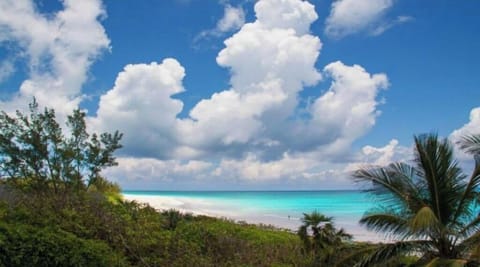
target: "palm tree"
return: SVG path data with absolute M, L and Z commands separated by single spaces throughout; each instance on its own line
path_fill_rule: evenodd
M 346 233 L 343 229 L 337 230 L 333 225 L 333 217 L 328 217 L 316 211 L 315 211 L 310 214 L 303 213 L 302 224 L 297 233 L 304 243 L 305 251 L 308 253 L 313 253 L 315 264 L 330 264 L 336 248 L 339 249 L 343 242 L 352 238 L 352 236 Z M 311 239 L 308 233 L 310 229 L 312 235 Z
M 391 164 L 385 167 L 369 167 L 358 170 L 354 173 L 354 177 L 360 182 L 368 182 L 370 186 L 366 191 L 371 192 L 382 205 L 366 213 L 359 222 L 378 232 L 385 232 L 399 241 L 389 244 L 385 244 L 372 248 L 368 254 L 357 266 L 367 266 L 386 261 L 400 255 L 421 255 L 420 262 L 429 266 L 475 266 L 480 263 L 480 190 L 480 135 L 463 137 L 459 142 L 461 150 L 474 155 L 475 163 L 473 173 L 469 176 L 463 173 L 453 155 L 453 149 L 451 144 L 447 139 L 440 140 L 436 134 L 428 134 L 415 137 L 414 161 L 412 165 L 400 162 Z
M 164 228 L 168 230 L 175 230 L 179 223 L 182 219 L 182 215 L 178 210 L 172 209 L 168 209 L 170 210 L 166 210 L 161 213 L 164 217 Z

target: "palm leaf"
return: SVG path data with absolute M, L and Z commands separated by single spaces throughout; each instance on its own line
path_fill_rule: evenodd
M 342 228 L 336 232 L 335 235 L 335 236 L 343 241 L 344 240 L 351 240 L 353 237 L 354 236 L 348 233 Z
M 463 259 L 443 259 L 436 257 L 438 258 L 435 258 L 426 265 L 425 267 L 465 267 L 468 261 Z
M 331 217 L 326 216 L 323 214 L 317 211 L 313 211 L 311 214 L 303 213 L 303 218 L 301 219 L 302 223 L 308 226 L 314 226 L 314 227 L 320 224 L 321 223 L 325 223 L 332 222 L 333 218 Z
M 430 207 L 426 206 L 417 212 L 410 222 L 411 229 L 418 235 L 420 233 L 426 236 L 428 236 L 432 234 L 437 233 L 441 230 L 442 226 L 438 220 L 435 214 Z
M 415 211 L 426 205 L 424 201 L 422 193 L 419 189 L 416 183 L 419 179 L 418 175 L 419 171 L 414 167 L 410 165 L 405 163 L 400 162 L 398 163 L 393 163 L 388 166 L 389 170 L 391 174 L 396 180 L 401 181 L 399 185 L 401 185 L 402 190 L 406 196 L 408 201 L 408 206 L 411 210 Z
M 368 168 L 364 168 L 356 171 L 353 175 L 357 182 L 367 182 L 372 183 L 373 188 L 365 190 L 379 196 L 383 196 L 383 202 L 387 202 L 391 205 L 396 205 L 396 208 L 409 208 L 415 210 L 417 206 L 421 206 L 422 200 L 418 197 L 420 195 L 413 184 L 412 177 L 415 170 L 409 165 L 401 163 L 397 163 L 386 167 L 376 168 L 378 167 Z
M 480 245 L 480 232 L 476 232 L 476 233 L 461 242 L 457 247 L 459 251 L 468 252 L 466 251 L 471 251 Z
M 407 236 L 410 232 L 407 219 L 400 215 L 386 212 L 382 213 L 377 212 L 369 214 L 368 213 L 361 218 L 360 223 L 366 225 L 368 229 L 378 232 L 386 232 L 395 235 Z
M 440 258 L 430 262 L 431 266 L 459 266 L 478 256 L 480 249 L 480 215 L 478 211 L 480 200 L 480 135 L 463 138 L 462 148 L 473 154 L 475 159 L 475 167 L 470 179 L 464 174 L 453 156 L 453 148 L 447 139 L 439 139 L 436 134 L 428 134 L 415 137 L 415 157 L 413 166 L 403 163 L 395 163 L 385 167 L 371 167 L 360 169 L 353 174 L 357 182 L 368 182 L 372 184 L 366 191 L 375 194 L 382 206 L 365 214 L 360 222 L 370 228 L 376 231 L 388 232 L 402 237 L 402 241 L 391 244 L 386 244 L 374 249 L 368 248 L 369 254 L 357 266 L 369 266 L 376 263 L 383 262 L 400 254 L 413 251 L 421 254 L 426 263 L 436 256 Z M 410 241 L 415 238 L 422 238 L 426 240 Z
M 355 265 L 355 267 L 366 267 L 371 266 L 375 264 L 380 264 L 386 262 L 392 258 L 412 252 L 419 251 L 428 250 L 431 244 L 430 241 L 416 240 L 412 241 L 401 241 L 394 243 L 382 244 L 377 247 L 373 248 L 369 254 L 365 256 L 362 260 Z
M 453 222 L 458 222 L 458 219 L 463 215 L 469 212 L 472 206 L 472 202 L 477 201 L 479 196 L 480 176 L 480 156 L 476 155 L 475 158 L 475 167 L 473 172 L 465 188 L 462 196 L 456 209 L 455 216 L 454 214 Z
M 463 227 L 458 233 L 459 237 L 464 237 L 469 236 L 473 233 L 478 232 L 480 231 L 480 215 L 477 216 L 477 217 L 473 219 L 470 223 Z
M 461 137 L 459 141 L 457 142 L 460 146 L 461 149 L 470 154 L 476 155 L 480 155 L 480 134 L 475 134 L 477 135 L 468 135 Z
M 427 134 L 425 135 L 415 136 L 415 148 L 416 146 L 415 160 L 417 164 L 417 169 L 419 170 L 424 181 L 423 186 L 428 193 L 429 205 L 436 216 L 442 224 L 446 225 L 455 213 L 456 206 L 463 192 L 462 182 L 465 177 L 462 174 L 462 172 L 457 163 L 453 158 L 453 148 L 447 139 L 439 140 L 437 134 Z

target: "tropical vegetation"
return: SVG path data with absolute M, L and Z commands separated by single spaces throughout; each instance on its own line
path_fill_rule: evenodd
M 471 175 L 465 174 L 454 156 L 454 148 L 448 139 L 441 139 L 435 134 L 427 134 L 414 137 L 414 152 L 412 164 L 401 162 L 393 163 L 385 167 L 370 166 L 356 171 L 354 175 L 358 182 L 367 182 L 367 191 L 373 194 L 379 204 L 376 208 L 370 211 L 359 222 L 376 231 L 385 233 L 396 241 L 361 251 L 366 254 L 357 266 L 370 266 L 387 262 L 391 259 L 400 255 L 414 255 L 419 257 L 417 264 L 421 266 L 480 266 L 480 135 L 465 136 L 458 142 L 460 149 L 474 157 L 474 164 Z
M 302 223 L 297 233 L 304 245 L 304 252 L 313 258 L 313 266 L 329 266 L 334 264 L 338 260 L 342 250 L 351 250 L 351 243 L 345 243 L 352 240 L 352 235 L 347 233 L 342 229 L 337 230 L 334 226 L 332 217 L 328 217 L 316 211 L 309 214 L 305 213 L 303 214 Z

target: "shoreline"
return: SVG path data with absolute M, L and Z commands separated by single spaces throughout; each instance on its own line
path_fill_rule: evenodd
M 300 218 L 296 216 L 285 215 L 285 216 L 270 212 L 266 213 L 257 211 L 251 208 L 246 209 L 235 205 L 229 205 L 229 203 L 222 203 L 217 200 L 208 199 L 177 196 L 142 195 L 134 194 L 122 193 L 124 199 L 148 204 L 159 211 L 164 210 L 174 209 L 184 213 L 191 213 L 195 215 L 201 215 L 232 220 L 238 223 L 243 222 L 255 224 L 271 225 L 280 229 L 286 229 L 292 231 L 296 231 L 301 224 Z M 359 222 L 348 221 L 344 221 L 336 219 L 334 223 L 337 228 L 343 228 L 349 233 L 353 235 L 353 241 L 380 243 L 378 242 L 391 242 L 391 240 L 379 234 L 369 231 L 357 224 Z

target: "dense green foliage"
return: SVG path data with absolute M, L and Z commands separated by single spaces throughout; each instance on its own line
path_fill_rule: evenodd
M 312 257 L 313 257 L 313 266 L 329 266 L 333 265 L 340 260 L 345 254 L 345 252 L 352 249 L 351 243 L 347 243 L 344 241 L 351 241 L 352 236 L 346 233 L 343 229 L 338 230 L 333 226 L 333 217 L 328 217 L 316 211 L 309 214 L 304 213 L 304 217 L 302 219 L 303 224 L 299 228 L 297 233 L 304 245 L 304 252 Z M 312 233 L 310 237 L 309 231 Z
M 84 239 L 80 238 L 73 234 L 62 230 L 58 228 L 46 227 L 41 228 L 23 224 L 14 224 L 16 225 L 1 223 L 0 228 L 0 264 L 3 266 L 104 266 L 127 266 L 127 263 L 121 254 L 112 250 L 106 243 L 96 240 Z
M 112 204 L 104 195 L 94 192 L 85 192 L 66 199 L 12 190 L 10 186 L 3 185 L 0 200 L 0 246 L 0 265 L 9 266 L 295 266 L 306 266 L 309 260 L 301 253 L 302 243 L 295 234 L 270 228 L 232 222 L 208 217 L 187 215 L 177 213 L 175 227 L 172 227 L 170 212 L 163 214 L 146 205 L 121 200 Z
M 373 193 L 382 205 L 371 211 L 362 218 L 361 222 L 373 230 L 386 232 L 399 240 L 390 244 L 386 244 L 372 249 L 363 259 L 359 266 L 370 266 L 375 263 L 380 263 L 399 255 L 423 255 L 418 263 L 430 266 L 480 266 L 480 162 L 480 136 L 474 136 L 464 137 L 459 146 L 469 153 L 474 155 L 475 163 L 472 174 L 468 176 L 464 174 L 453 157 L 453 148 L 448 140 L 441 140 L 434 134 L 415 136 L 414 164 L 394 163 L 386 167 L 373 167 L 361 169 L 355 173 L 355 177 L 362 182 L 368 182 L 370 186 L 369 191 Z

